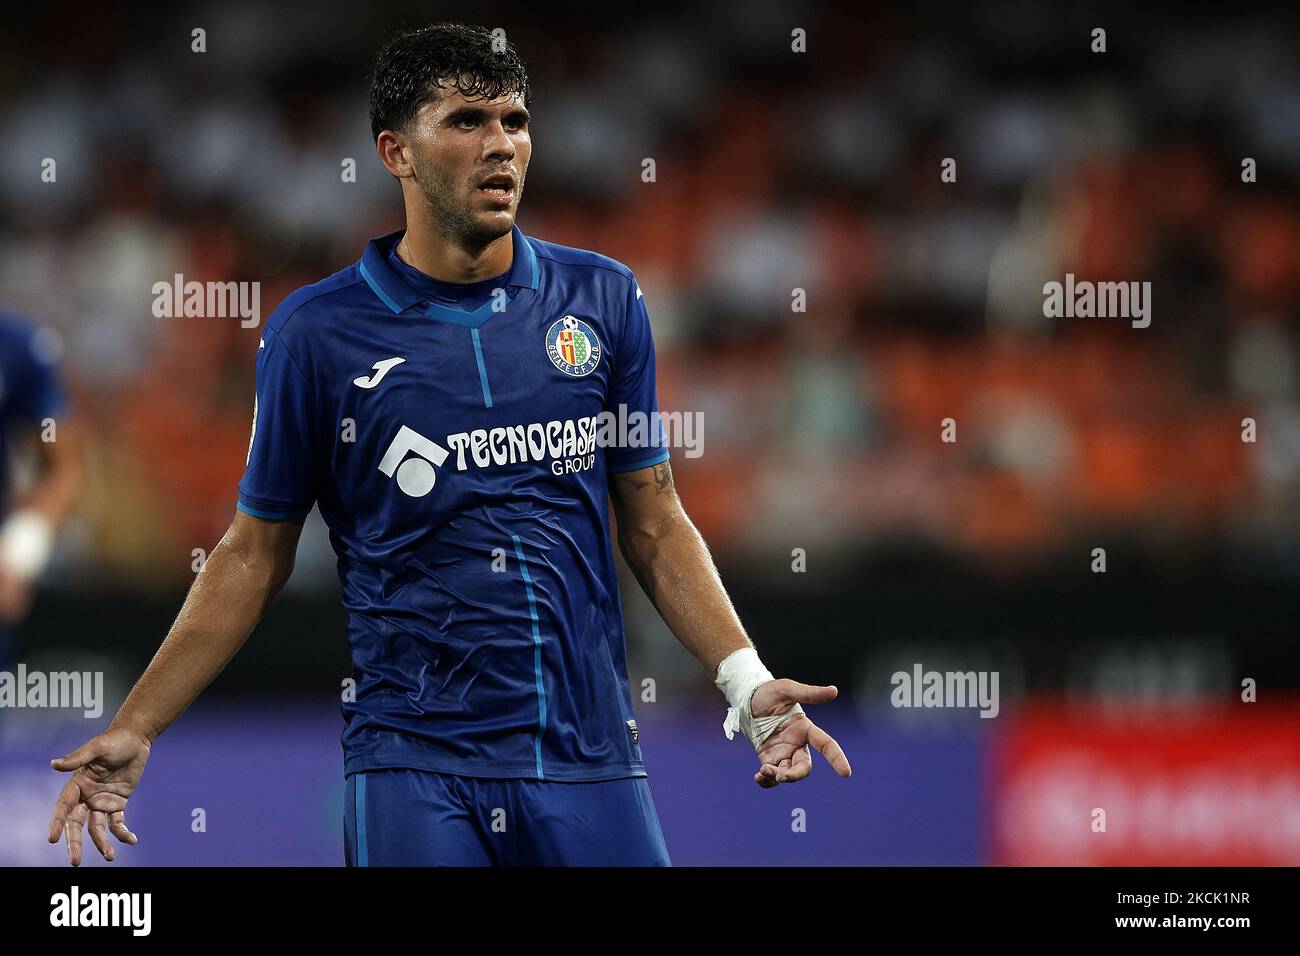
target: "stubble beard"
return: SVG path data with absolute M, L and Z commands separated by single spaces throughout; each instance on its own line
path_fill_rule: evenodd
M 480 251 L 493 241 L 510 232 L 513 220 L 503 228 L 497 223 L 484 222 L 470 209 L 469 202 L 451 179 L 417 162 L 415 166 L 416 181 L 423 195 L 435 229 L 448 241 L 468 251 Z M 515 187 L 516 195 L 514 209 L 522 197 L 522 177 Z

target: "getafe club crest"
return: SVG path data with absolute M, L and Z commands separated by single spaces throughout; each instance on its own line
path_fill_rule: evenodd
M 566 315 L 551 326 L 546 335 L 546 345 L 549 358 L 556 367 L 567 375 L 578 377 L 590 374 L 598 365 L 601 355 L 601 346 L 591 326 L 586 322 L 571 315 Z

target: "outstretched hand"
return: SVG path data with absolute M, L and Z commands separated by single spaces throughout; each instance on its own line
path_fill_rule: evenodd
M 109 831 L 120 842 L 133 845 L 138 839 L 128 828 L 123 814 L 127 801 L 139 782 L 149 755 L 150 745 L 143 736 L 123 728 L 116 728 L 95 737 L 65 756 L 51 761 L 52 769 L 73 774 L 56 801 L 48 835 L 49 843 L 57 843 L 65 833 L 70 865 L 80 866 L 83 854 L 83 827 L 88 823 L 92 841 L 105 860 L 112 862 L 116 853 L 108 838 Z
M 759 786 L 768 788 L 806 778 L 813 768 L 809 747 L 817 749 L 841 778 L 852 776 L 850 764 L 838 743 L 803 714 L 797 714 L 781 724 L 756 750 L 761 766 L 754 779 Z M 788 679 L 777 679 L 760 685 L 751 698 L 750 710 L 755 717 L 780 715 L 789 712 L 796 704 L 809 705 L 825 703 L 834 700 L 838 694 L 837 687 L 808 685 Z

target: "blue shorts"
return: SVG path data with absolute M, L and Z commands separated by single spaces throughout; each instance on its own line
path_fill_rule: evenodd
M 408 769 L 388 769 L 347 775 L 344 806 L 345 859 L 348 866 L 671 866 L 646 777 L 577 783 L 521 779 L 486 779 Z

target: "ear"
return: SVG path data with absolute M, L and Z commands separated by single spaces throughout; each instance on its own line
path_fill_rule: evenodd
M 384 130 L 379 135 L 376 142 L 376 148 L 380 158 L 384 165 L 392 175 L 401 178 L 408 178 L 414 175 L 414 170 L 406 155 L 406 142 L 404 137 L 390 130 Z

